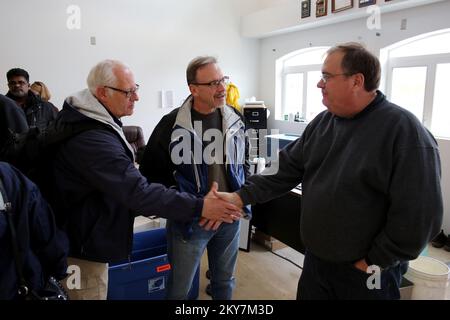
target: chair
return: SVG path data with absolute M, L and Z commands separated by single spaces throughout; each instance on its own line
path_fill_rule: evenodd
M 141 162 L 142 158 L 145 148 L 146 145 L 142 128 L 138 126 L 124 126 L 122 127 L 125 137 L 132 147 L 135 155 L 136 161 L 138 164 Z

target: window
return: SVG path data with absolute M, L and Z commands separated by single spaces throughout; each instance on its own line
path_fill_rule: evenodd
M 382 56 L 386 64 L 386 94 L 391 101 L 411 111 L 436 137 L 445 138 L 450 138 L 450 128 L 448 124 L 450 120 L 450 110 L 446 96 L 446 85 L 450 70 L 450 29 L 446 29 L 422 35 L 400 42 L 382 50 Z
M 325 54 L 329 47 L 314 47 L 293 52 L 283 57 L 279 58 L 276 62 L 277 73 L 276 90 L 276 119 L 283 120 L 285 116 L 294 115 L 298 113 L 303 121 L 309 122 L 319 113 L 326 109 L 322 104 L 321 90 L 317 88 L 317 84 L 320 79 L 322 66 Z
M 408 106 L 408 109 L 419 119 L 423 119 L 423 107 L 424 103 L 426 79 L 427 71 L 427 67 L 403 67 L 401 68 L 394 68 L 392 72 L 392 79 L 391 100 L 401 106 Z
M 437 136 L 450 138 L 450 125 L 449 127 L 450 113 L 449 102 L 446 90 L 448 90 L 448 78 L 450 74 L 450 63 L 443 64 L 437 64 L 436 71 L 436 76 L 433 101 L 431 126 L 431 130 Z

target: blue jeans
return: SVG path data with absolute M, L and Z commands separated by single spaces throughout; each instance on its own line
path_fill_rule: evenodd
M 368 289 L 367 280 L 371 275 L 364 272 L 354 267 L 351 262 L 345 263 L 341 263 L 325 261 L 306 251 L 302 273 L 298 284 L 297 299 L 306 300 L 396 300 L 400 298 L 400 293 L 399 289 L 405 264 L 399 264 L 395 266 L 384 269 L 380 274 L 379 288 Z
M 207 247 L 208 255 L 209 268 L 211 275 L 211 286 L 212 298 L 215 300 L 230 300 L 232 297 L 232 292 L 235 286 L 234 272 L 239 248 L 239 230 L 240 222 L 236 220 L 233 224 L 222 223 L 217 231 L 207 231 L 195 224 L 193 228 L 193 235 L 188 239 L 184 239 L 181 233 L 173 222 L 167 221 L 167 228 L 168 255 L 171 266 L 171 271 L 168 282 L 168 290 L 167 299 L 174 300 L 182 300 L 187 299 L 196 271 L 200 264 L 202 255 Z

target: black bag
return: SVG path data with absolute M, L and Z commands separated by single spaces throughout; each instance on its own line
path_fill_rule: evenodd
M 41 129 L 34 127 L 23 133 L 16 133 L 10 130 L 9 135 L 3 149 L 0 153 L 0 159 L 4 159 L 15 166 L 38 186 L 41 193 L 50 205 L 54 211 L 56 220 L 58 226 L 64 226 L 66 217 L 62 217 L 57 210 L 57 204 L 58 200 L 55 195 L 53 173 L 53 162 L 58 149 L 61 145 L 82 132 L 94 129 L 112 130 L 106 125 L 95 120 L 78 123 L 69 123 L 64 121 L 61 117 L 62 110 L 56 119 L 49 123 L 47 127 Z
M 106 125 L 94 120 L 75 124 L 64 122 L 59 115 L 56 119 L 49 123 L 47 127 L 41 129 L 36 127 L 31 128 L 27 131 L 22 133 L 17 133 L 8 128 L 8 135 L 0 153 L 0 158 L 17 166 L 20 170 L 33 179 L 33 174 L 40 171 L 42 163 L 47 163 L 54 155 L 54 151 L 60 144 L 85 131 L 93 129 L 105 129 Z
M 11 236 L 11 240 L 14 257 L 15 260 L 16 270 L 19 280 L 18 293 L 19 298 L 26 300 L 68 300 L 68 295 L 61 284 L 53 277 L 49 277 L 44 288 L 38 292 L 30 288 L 29 287 L 23 275 L 23 267 L 20 258 L 18 241 L 17 240 L 15 227 L 13 221 L 12 205 L 9 201 L 4 188 L 2 180 L 0 178 L 0 203 L 1 205 L 0 210 L 4 210 L 6 214 Z
M 65 290 L 58 280 L 57 281 L 54 277 L 50 277 L 47 281 L 46 286 L 41 290 L 39 292 L 31 291 L 27 294 L 21 296 L 28 300 L 69 300 L 67 292 Z

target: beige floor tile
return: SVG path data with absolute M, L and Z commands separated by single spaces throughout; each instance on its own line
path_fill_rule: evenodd
M 258 244 L 252 242 L 250 252 L 240 251 L 236 270 L 236 287 L 234 292 L 233 299 L 238 300 L 294 300 L 296 297 L 297 284 L 302 270 L 285 260 L 275 255 Z M 207 300 L 211 298 L 205 293 L 205 289 L 208 282 L 205 275 L 207 268 L 207 257 L 205 253 L 202 259 L 200 278 L 199 296 L 199 300 Z M 302 260 L 295 263 L 302 263 Z M 290 253 L 292 257 L 296 255 Z M 298 252 L 297 257 L 301 255 Z M 287 254 L 283 251 L 283 255 Z

